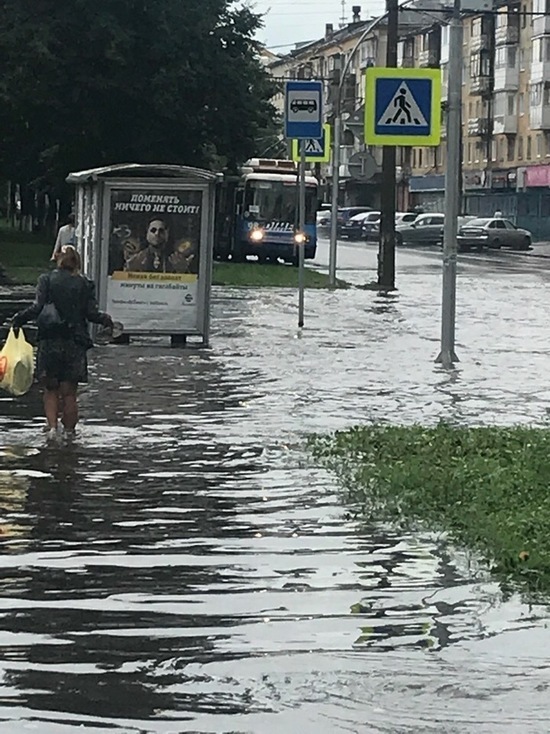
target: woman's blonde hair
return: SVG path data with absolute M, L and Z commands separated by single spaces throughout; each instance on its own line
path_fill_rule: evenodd
M 66 270 L 73 274 L 79 274 L 81 267 L 81 261 L 80 256 L 76 249 L 71 245 L 66 245 L 61 248 L 56 260 L 58 268 Z

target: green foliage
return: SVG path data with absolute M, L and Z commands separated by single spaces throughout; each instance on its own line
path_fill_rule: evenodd
M 25 284 L 36 284 L 39 275 L 48 268 L 48 263 L 53 247 L 53 239 L 50 243 L 42 233 L 33 233 L 23 232 L 4 224 L 0 224 L 0 262 L 5 269 L 8 278 L 16 283 Z
M 534 593 L 550 591 L 550 431 L 544 428 L 518 427 L 492 427 L 456 428 L 445 425 L 429 428 L 416 425 L 407 427 L 383 426 L 366 426 L 311 439 L 313 454 L 337 474 L 345 487 L 347 500 L 355 505 L 359 514 L 370 520 L 395 522 L 409 528 L 420 527 L 448 532 L 458 543 L 477 551 L 490 562 L 492 570 L 500 579 Z
M 0 83 L 0 169 L 4 178 L 32 186 L 37 190 L 59 192 L 68 171 L 118 162 L 168 162 L 211 167 L 226 165 L 232 167 L 253 153 L 254 138 L 268 126 L 274 111 L 268 101 L 273 88 L 259 61 L 254 35 L 261 23 L 260 17 L 233 0 L 24 0 L 0 0 L 2 23 L 0 31 L 0 61 L 2 72 Z

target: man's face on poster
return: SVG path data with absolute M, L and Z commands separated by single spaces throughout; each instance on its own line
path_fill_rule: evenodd
M 146 237 L 148 244 L 156 248 L 162 248 L 167 243 L 168 239 L 169 231 L 165 223 L 161 220 L 152 220 L 148 227 Z

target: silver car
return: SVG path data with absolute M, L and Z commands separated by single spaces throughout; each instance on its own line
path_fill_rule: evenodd
M 499 249 L 503 247 L 519 250 L 527 250 L 531 248 L 532 237 L 529 231 L 517 227 L 507 219 L 496 217 L 494 218 L 483 218 L 473 219 L 459 229 L 457 241 L 459 251 L 468 251 L 474 249 L 480 250 L 485 247 Z
M 396 245 L 431 245 L 440 244 L 443 239 L 444 214 L 436 213 L 426 213 L 418 216 L 413 222 L 402 222 L 396 225 Z

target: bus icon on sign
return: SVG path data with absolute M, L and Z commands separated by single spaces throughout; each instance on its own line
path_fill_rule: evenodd
M 304 112 L 313 113 L 317 111 L 317 101 L 314 99 L 293 99 L 290 104 L 290 108 L 293 113 Z

